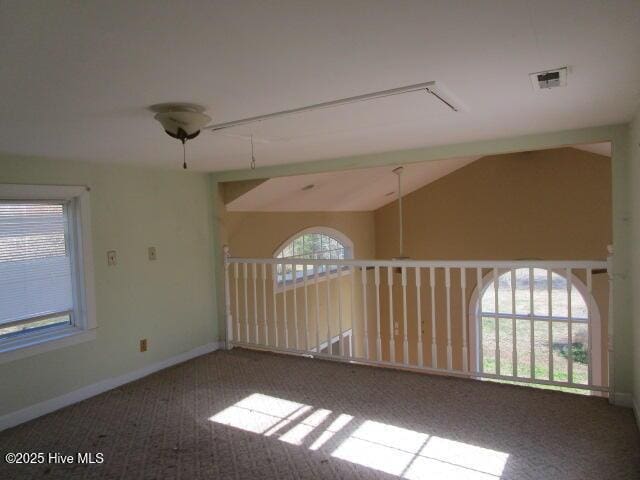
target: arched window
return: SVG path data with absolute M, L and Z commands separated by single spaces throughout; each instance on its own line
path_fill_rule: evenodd
M 573 384 L 588 384 L 589 368 L 592 368 L 593 382 L 599 384 L 601 376 L 600 363 L 601 332 L 599 312 L 595 301 L 580 278 L 572 274 L 569 286 L 567 281 L 566 272 L 536 268 L 519 268 L 512 271 L 499 270 L 496 283 L 493 272 L 484 277 L 481 290 L 474 292 L 469 310 L 471 335 L 476 341 L 471 343 L 471 358 L 474 369 L 482 373 L 511 377 L 516 381 L 518 377 L 567 383 L 569 358 L 572 358 Z M 589 324 L 591 324 L 592 353 L 593 365 L 589 365 Z M 569 318 L 571 318 L 571 338 L 569 338 Z M 591 311 L 589 323 L 589 301 Z M 571 292 L 569 305 L 569 287 Z
M 350 239 L 339 231 L 326 227 L 312 227 L 297 233 L 282 244 L 274 254 L 274 258 L 285 259 L 289 258 L 296 259 L 308 259 L 321 260 L 348 259 L 353 258 L 353 244 Z M 304 265 L 297 265 L 285 264 L 283 269 L 283 265 L 278 265 L 278 284 L 298 282 L 303 279 Z M 307 276 L 312 276 L 316 271 L 319 275 L 327 272 L 327 265 L 321 265 L 316 268 L 312 265 L 307 265 Z M 330 272 L 337 271 L 337 266 L 329 265 Z

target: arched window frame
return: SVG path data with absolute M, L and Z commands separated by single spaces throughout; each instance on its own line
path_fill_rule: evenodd
M 572 273 L 571 277 L 572 287 L 579 291 L 586 303 L 591 299 L 591 308 L 590 317 L 592 345 L 591 344 L 592 376 L 593 385 L 602 385 L 602 331 L 600 311 L 595 299 L 581 279 Z M 493 270 L 482 277 L 481 290 L 476 286 L 473 291 L 469 303 L 468 313 L 470 370 L 474 372 L 479 372 L 479 363 L 480 343 L 479 328 L 481 304 L 482 297 L 487 288 L 493 287 Z M 555 269 L 550 269 L 552 273 L 560 276 L 566 279 L 566 271 Z M 498 277 L 510 271 L 510 269 L 498 269 Z M 539 320 L 548 317 L 535 317 Z M 592 394 L 598 394 L 595 390 Z M 513 377 L 516 382 L 518 379 Z
M 333 228 L 326 226 L 312 226 L 299 231 L 289 237 L 276 248 L 272 254 L 272 258 L 278 258 L 278 255 L 290 244 L 299 237 L 306 234 L 321 234 L 332 238 L 339 242 L 345 249 L 345 259 L 354 259 L 354 245 L 352 240 L 342 232 Z M 299 279 L 294 282 L 285 284 L 279 281 L 276 287 L 278 291 L 288 290 L 300 284 L 302 280 Z M 318 275 L 318 281 L 326 281 L 326 272 L 320 272 Z M 346 267 L 341 274 L 345 276 L 350 275 L 350 270 Z

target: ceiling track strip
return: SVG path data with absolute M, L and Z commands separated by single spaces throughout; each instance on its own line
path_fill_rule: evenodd
M 443 98 L 436 90 L 436 82 L 432 81 L 422 83 L 355 96 L 306 106 L 242 119 L 207 126 L 202 129 L 214 132 L 230 128 L 264 121 L 285 116 L 329 108 L 377 99 L 410 93 L 424 90 L 432 95 L 454 112 L 458 112 L 460 110 L 451 103 Z

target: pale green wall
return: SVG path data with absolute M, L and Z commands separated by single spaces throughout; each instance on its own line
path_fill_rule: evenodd
M 633 362 L 631 291 L 630 264 L 631 257 L 630 200 L 630 155 L 628 142 L 629 128 L 626 124 L 545 133 L 524 136 L 389 152 L 260 168 L 212 173 L 212 187 L 215 191 L 219 182 L 264 178 L 311 173 L 362 168 L 385 165 L 396 165 L 467 156 L 479 156 L 526 151 L 607 141 L 613 142 L 612 168 L 613 236 L 616 252 L 614 260 L 614 314 L 615 332 L 614 337 L 615 391 L 629 395 L 633 388 Z M 223 280 L 221 265 L 217 265 L 216 275 L 220 284 Z M 214 206 L 220 209 L 221 202 L 218 198 Z M 224 305 L 219 305 L 221 313 Z
M 210 181 L 207 174 L 61 161 L 6 157 L 0 157 L 0 183 L 17 183 L 89 185 L 91 207 L 98 329 L 96 340 L 0 365 L 0 415 L 55 397 L 108 378 L 124 374 L 214 341 L 217 335 L 213 281 L 213 248 L 210 193 Z M 106 250 L 117 250 L 118 266 L 106 267 Z M 147 246 L 157 246 L 158 258 L 154 263 L 147 260 Z M 145 353 L 138 353 L 139 338 L 148 338 L 150 349 Z
M 631 163 L 631 204 L 632 234 L 631 239 L 632 245 L 636 246 L 640 245 L 640 188 L 637 187 L 640 185 L 640 109 L 638 109 L 634 120 L 630 126 L 630 138 L 629 143 Z M 640 249 L 635 248 L 632 253 L 631 263 L 632 267 L 633 303 L 633 333 L 634 355 L 633 359 L 634 371 L 634 393 L 637 415 L 640 415 L 640 363 L 640 295 L 638 295 L 640 287 Z

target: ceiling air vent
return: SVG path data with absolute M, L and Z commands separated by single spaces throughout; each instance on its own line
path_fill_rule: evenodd
M 565 67 L 556 69 L 533 73 L 530 76 L 534 90 L 540 90 L 566 86 L 567 76 L 567 68 Z

